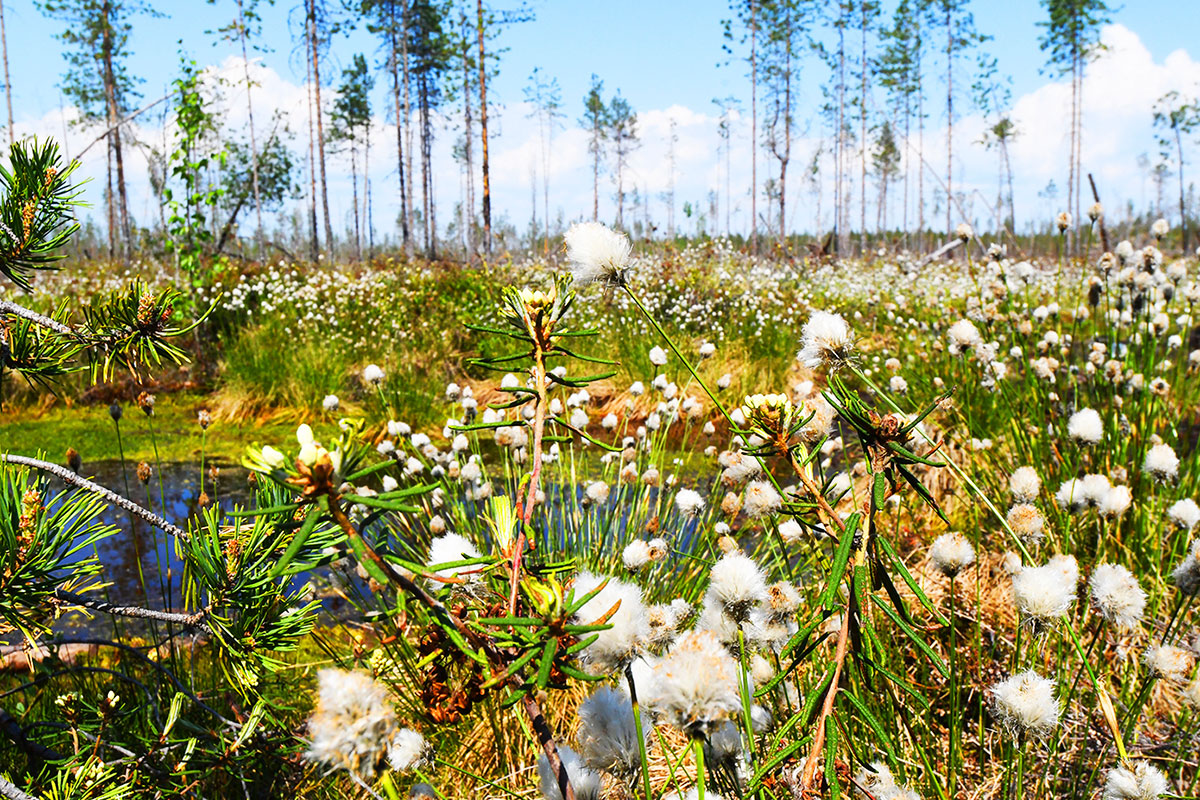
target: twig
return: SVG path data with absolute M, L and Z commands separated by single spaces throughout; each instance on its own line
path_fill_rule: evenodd
M 0 462 L 33 468 L 55 475 L 67 483 L 100 496 L 110 503 L 140 518 L 149 524 L 174 536 L 187 540 L 187 533 L 181 528 L 128 499 L 79 475 L 72 471 L 59 465 L 30 457 L 10 454 L 0 454 Z
M 39 800 L 39 798 L 24 792 L 18 788 L 0 775 L 0 795 L 11 800 Z
M 54 750 L 38 743 L 29 740 L 17 719 L 4 709 L 0 707 L 0 731 L 8 738 L 21 750 L 31 757 L 44 761 L 60 760 L 64 757 Z
M 55 596 L 58 600 L 109 614 L 175 623 L 200 630 L 211 636 L 216 636 L 211 628 L 200 620 L 206 615 L 206 611 L 201 611 L 195 614 L 189 614 L 160 611 L 133 606 L 118 606 L 101 600 L 97 600 L 63 589 L 56 589 Z
M 1100 233 L 1102 246 L 1105 252 L 1110 252 L 1108 235 L 1105 223 L 1105 216 L 1102 210 L 1097 219 Z M 1093 175 L 1089 172 L 1088 177 L 1094 200 L 1098 204 L 1102 207 L 1095 181 Z
M 926 256 L 919 262 L 919 266 L 924 266 L 944 254 L 949 252 L 959 245 L 963 243 L 963 239 L 955 235 L 952 239 L 936 251 Z
M 0 300 L 0 314 L 10 314 L 25 319 L 45 328 L 66 336 L 76 336 L 76 331 L 69 326 L 43 315 L 11 302 Z

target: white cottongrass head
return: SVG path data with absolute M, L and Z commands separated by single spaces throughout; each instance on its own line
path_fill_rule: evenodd
M 704 509 L 705 503 L 704 498 L 695 490 L 685 488 L 679 490 L 675 497 L 675 506 L 679 513 L 685 516 L 694 516 Z
M 1104 423 L 1098 412 L 1093 409 L 1087 408 L 1075 412 L 1068 420 L 1067 431 L 1072 440 L 1084 445 L 1093 445 L 1099 443 L 1103 437 L 1104 431 Z
M 631 257 L 632 247 L 628 235 L 613 230 L 598 222 L 573 223 L 564 236 L 572 274 L 578 286 L 600 281 L 616 285 L 623 285 Z
M 614 673 L 625 666 L 638 654 L 639 648 L 647 633 L 647 615 L 641 589 L 635 585 L 616 578 L 608 578 L 588 572 L 582 572 L 575 578 L 574 589 L 576 601 L 603 585 L 596 594 L 579 608 L 575 618 L 577 623 L 587 625 L 598 624 L 601 620 L 612 627 L 596 632 L 597 639 L 580 653 L 580 660 L 591 669 L 608 674 Z
M 840 314 L 814 310 L 802 330 L 801 345 L 797 358 L 800 362 L 811 369 L 815 369 L 825 364 L 836 365 L 846 360 L 853 349 L 854 337 L 847 322 Z
M 1200 508 L 1195 501 L 1190 498 L 1186 498 L 1175 502 L 1170 506 L 1167 513 L 1171 522 L 1177 526 L 1189 531 L 1193 529 L 1200 520 Z
M 602 687 L 589 696 L 578 708 L 580 723 L 578 734 L 579 752 L 588 767 L 597 771 L 608 772 L 624 778 L 634 775 L 640 769 L 640 750 L 630 698 L 625 692 L 609 687 Z
M 566 773 L 575 797 L 579 800 L 599 800 L 603 795 L 603 778 L 601 774 L 587 767 L 577 753 L 569 747 L 559 744 L 556 749 L 562 766 Z M 552 769 L 547 756 L 543 753 L 539 757 L 538 764 L 539 788 L 545 800 L 563 800 L 564 796 L 556 772 Z
M 1132 506 L 1132 493 L 1128 486 L 1122 485 L 1115 485 L 1108 488 L 1100 497 L 1096 503 L 1099 515 L 1108 518 L 1116 518 L 1121 516 Z
M 316 707 L 308 722 L 308 731 L 312 741 L 306 757 L 334 768 L 343 768 L 369 778 L 387 749 L 396 721 L 387 687 L 365 672 L 329 668 L 318 672 L 318 698 Z
M 1177 565 L 1172 574 L 1172 580 L 1176 587 L 1185 595 L 1200 595 L 1200 540 L 1196 540 L 1189 554 Z
M 1164 644 L 1147 648 L 1143 655 L 1143 662 L 1150 670 L 1154 676 L 1180 682 L 1187 680 L 1194 664 L 1194 658 L 1190 652 L 1179 647 Z
M 1100 564 L 1093 570 L 1089 583 L 1091 601 L 1093 606 L 1105 619 L 1119 627 L 1128 628 L 1136 626 L 1142 619 L 1147 601 L 1147 595 L 1134 575 L 1125 566 L 1114 564 Z
M 975 561 L 975 551 L 970 541 L 959 532 L 947 532 L 936 538 L 929 549 L 929 559 L 940 572 L 952 578 Z
M 642 539 L 634 539 L 627 544 L 622 553 L 622 560 L 625 567 L 630 570 L 636 571 L 647 565 L 653 560 L 649 543 Z
M 993 715 L 1010 735 L 1025 733 L 1038 737 L 1048 734 L 1058 725 L 1060 710 L 1053 681 L 1030 670 L 1005 679 L 991 687 Z
M 1170 786 L 1164 774 L 1145 760 L 1122 767 L 1115 767 L 1109 771 L 1101 797 L 1102 800 L 1154 800 L 1170 791 Z
M 1044 535 L 1045 520 L 1040 511 L 1033 505 L 1026 503 L 1018 503 L 1009 510 L 1006 517 L 1006 522 L 1015 534 L 1024 541 L 1035 543 L 1041 541 Z
M 714 633 L 704 630 L 683 633 L 652 671 L 646 694 L 646 704 L 657 711 L 665 720 L 690 733 L 706 733 L 741 710 L 738 682 L 738 665 Z
M 1179 460 L 1173 449 L 1168 444 L 1157 444 L 1147 452 L 1143 462 L 1142 469 L 1156 479 L 1164 482 L 1173 481 L 1177 476 L 1179 465 Z
M 668 356 L 665 350 L 659 346 L 654 346 L 649 352 L 648 356 L 651 363 L 656 366 L 662 366 L 666 364 L 668 359 Z
M 431 540 L 428 566 L 433 566 L 480 558 L 480 551 L 467 539 L 458 533 L 448 533 Z M 442 567 L 436 571 L 436 575 L 449 579 L 461 578 L 469 583 L 473 583 L 479 580 L 478 572 L 469 572 L 478 568 L 472 565 Z M 463 575 L 464 571 L 470 574 Z
M 1076 598 L 1077 566 L 1074 580 L 1070 580 L 1070 573 L 1065 561 L 1052 562 L 1036 567 L 1026 567 L 1011 577 L 1016 606 L 1023 618 L 1031 624 L 1050 623 L 1066 615 Z
M 388 762 L 393 771 L 404 772 L 417 768 L 428 760 L 430 749 L 424 737 L 418 732 L 409 728 L 400 728 L 392 738 L 388 746 Z
M 370 364 L 362 371 L 362 378 L 365 383 L 375 385 L 379 385 L 384 379 L 385 375 L 383 370 L 378 366 L 374 364 Z
M 746 619 L 751 608 L 767 598 L 767 587 L 765 575 L 756 563 L 743 553 L 735 551 L 723 555 L 711 569 L 710 576 L 709 592 L 720 604 L 727 615 L 736 621 L 740 622 Z
M 339 408 L 340 402 L 339 398 L 336 395 L 330 394 L 324 397 L 322 403 L 323 409 L 328 412 L 334 412 Z
M 1009 482 L 1010 490 L 1015 500 L 1022 503 L 1030 503 L 1038 497 L 1041 487 L 1041 480 L 1033 466 L 1023 466 L 1014 471 L 1010 477 Z
M 769 481 L 751 481 L 746 488 L 742 509 L 749 517 L 756 518 L 770 515 L 778 512 L 782 506 L 782 497 Z
M 954 353 L 982 344 L 982 337 L 975 325 L 968 319 L 960 319 L 949 328 L 947 333 Z
M 893 774 L 886 764 L 877 760 L 868 767 L 861 767 L 854 777 L 853 795 L 856 800 L 921 800 L 918 793 L 897 783 Z

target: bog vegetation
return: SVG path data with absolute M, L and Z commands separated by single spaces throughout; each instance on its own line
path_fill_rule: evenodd
M 1181 186 L 1178 225 L 1150 213 L 1109 219 L 1080 162 L 1081 84 L 1108 11 L 1103 2 L 1049 2 L 1044 49 L 1075 91 L 1065 211 L 1017 228 L 1006 149 L 1015 132 L 993 60 L 982 57 L 972 100 L 990 117 L 1002 175 L 986 232 L 969 223 L 971 200 L 953 185 L 954 67 L 985 48 L 965 2 L 900 3 L 889 26 L 869 2 L 820 16 L 806 3 L 734 3 L 726 41 L 772 109 L 752 122 L 772 160 L 750 177 L 751 230 L 718 237 L 721 191 L 686 225 L 657 229 L 624 172 L 638 136 L 636 113 L 619 93 L 605 102 L 598 77 L 584 101 L 594 169 L 592 221 L 552 227 L 546 204 L 523 235 L 490 208 L 486 122 L 498 31 L 525 18 L 476 4 L 361 2 L 355 12 L 383 42 L 396 131 L 400 211 L 395 239 L 375 242 L 370 197 L 372 66 L 355 56 L 332 105 L 327 140 L 353 160 L 353 230 L 336 236 L 328 209 L 320 70 L 338 19 L 321 0 L 304 3 L 300 41 L 316 94 L 305 211 L 268 231 L 273 214 L 300 193 L 283 123 L 229 138 L 202 69 L 185 57 L 172 87 L 170 148 L 150 154 L 158 221 L 139 229 L 128 214 L 123 161 L 131 92 L 121 65 L 136 4 L 46 0 L 42 9 L 70 23 L 63 42 L 78 49 L 65 87 L 99 126 L 109 155 L 103 231 L 81 229 L 79 166 L 43 137 L 11 142 L 0 182 L 0 797 L 93 800 L 174 797 L 502 797 L 595 800 L 1086 798 L 1142 800 L 1200 797 L 1200 415 L 1200 258 L 1191 250 L 1183 157 L 1198 105 L 1176 94 L 1159 101 L 1160 190 L 1172 164 Z M 816 236 L 789 234 L 787 187 L 799 50 L 816 23 L 844 32 L 861 13 L 863 51 L 816 49 L 838 82 L 822 114 L 837 132 L 813 159 Z M 947 173 L 934 196 L 944 235 L 926 219 L 925 157 L 908 145 L 932 87 L 920 64 L 933 32 L 946 37 Z M 464 203 L 438 228 L 430 120 L 451 87 L 463 114 Z M 550 148 L 560 102 L 555 83 L 536 73 L 528 93 Z M 261 33 L 258 4 L 238 1 L 236 21 L 217 32 L 246 51 Z M 616 189 L 615 227 L 598 222 L 600 174 L 609 169 Z M 867 120 L 868 78 L 888 93 L 888 119 Z M 727 219 L 732 101 L 722 101 Z

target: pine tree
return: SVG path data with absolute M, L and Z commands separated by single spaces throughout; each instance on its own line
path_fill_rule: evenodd
M 411 136 L 407 134 L 409 130 L 407 34 L 409 0 L 361 0 L 360 13 L 369 20 L 368 30 L 380 37 L 384 56 L 384 65 L 390 80 L 390 92 L 394 124 L 396 131 L 397 163 L 400 203 L 400 218 L 402 243 L 406 250 L 411 246 Z M 406 163 L 406 150 L 409 154 Z
M 1071 82 L 1070 147 L 1068 158 L 1067 207 L 1078 219 L 1080 203 L 1083 82 L 1087 64 L 1099 53 L 1099 30 L 1108 20 L 1109 9 L 1105 0 L 1042 0 L 1042 5 L 1047 13 L 1047 19 L 1039 24 L 1046 29 L 1038 44 L 1047 54 L 1047 66 L 1061 75 L 1069 75 Z M 1069 246 L 1074 249 L 1073 230 Z
M 69 49 L 66 56 L 69 67 L 63 78 L 62 91 L 81 112 L 81 123 L 87 125 L 103 125 L 107 144 L 109 168 L 106 189 L 109 257 L 129 257 L 132 242 L 125 172 L 125 145 L 122 135 L 123 119 L 130 109 L 131 102 L 139 96 L 136 87 L 138 81 L 126 71 L 125 60 L 129 55 L 129 40 L 133 17 L 140 14 L 155 14 L 151 7 L 139 0 L 38 0 L 38 8 L 66 23 L 66 28 L 58 37 Z
M 1165 165 L 1174 159 L 1178 178 L 1179 192 L 1179 204 L 1182 250 L 1187 254 L 1189 245 L 1188 219 L 1186 215 L 1183 137 L 1192 135 L 1200 126 L 1200 101 L 1193 99 L 1185 99 L 1176 91 L 1172 90 L 1163 95 L 1156 103 L 1153 115 L 1154 128 L 1158 131 L 1157 139 L 1160 149 L 1161 163 Z
M 539 68 L 534 68 L 525 90 L 525 99 L 531 106 L 530 116 L 536 120 L 542 171 L 544 244 L 544 253 L 548 255 L 550 235 L 549 182 L 549 170 L 550 154 L 555 130 L 564 114 L 561 109 L 561 89 L 556 78 L 546 79 Z
M 920 49 L 922 45 L 921 28 L 921 16 L 910 0 L 900 0 L 894 12 L 891 26 L 882 31 L 883 47 L 877 61 L 879 80 L 887 92 L 892 115 L 902 120 L 901 136 L 903 153 L 903 170 L 902 229 L 906 238 L 909 232 L 910 184 L 911 124 L 917 113 L 922 88 L 919 78 Z M 917 172 L 923 175 L 923 167 L 918 159 Z
M 351 159 L 353 214 L 355 240 L 354 245 L 355 259 L 362 260 L 362 239 L 360 219 L 358 183 L 358 157 L 360 148 L 366 143 L 371 121 L 370 93 L 374 85 L 374 81 L 368 70 L 365 56 L 356 53 L 352 60 L 351 66 L 343 70 L 342 79 L 331 115 L 331 139 L 334 144 L 343 144 L 349 148 Z
M 619 92 L 608 103 L 608 139 L 612 141 L 615 164 L 615 178 L 617 186 L 617 211 L 616 224 L 618 228 L 623 228 L 625 201 L 624 176 L 629 156 L 640 144 L 637 126 L 637 115 L 632 106 Z
M 602 99 L 603 82 L 593 73 L 589 90 L 583 99 L 585 112 L 579 124 L 589 132 L 588 151 L 592 157 L 593 171 L 593 221 L 598 221 L 599 178 L 605 147 L 609 132 L 609 109 Z
M 798 91 L 802 37 L 808 22 L 805 6 L 795 0 L 766 0 L 761 7 L 761 28 L 763 35 L 761 63 L 763 80 L 770 115 L 765 127 L 765 136 L 768 148 L 778 163 L 778 175 L 774 189 L 778 205 L 778 234 L 781 246 L 786 242 L 787 228 L 786 219 L 787 176 L 791 159 L 795 108 Z

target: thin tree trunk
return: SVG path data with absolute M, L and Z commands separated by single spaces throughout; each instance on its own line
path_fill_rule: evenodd
M 1066 211 L 1073 211 L 1074 207 L 1076 156 L 1076 151 L 1078 139 L 1078 133 L 1076 125 L 1077 119 L 1076 114 L 1078 99 L 1078 56 L 1074 54 L 1072 58 L 1071 81 L 1071 109 L 1069 154 L 1068 161 L 1068 195 L 1066 205 Z M 1067 253 L 1074 253 L 1074 230 L 1067 230 Z
M 1184 170 L 1184 159 L 1179 125 L 1176 125 L 1174 130 L 1176 140 L 1178 157 L 1179 203 L 1182 243 L 1182 249 L 1185 255 L 1188 251 L 1188 226 L 1185 209 Z
M 404 0 L 402 7 L 402 16 L 403 34 L 401 38 L 401 57 L 403 84 L 405 155 L 406 161 L 405 170 L 408 177 L 407 186 L 402 185 L 402 191 L 406 190 L 407 226 L 412 233 L 406 244 L 406 256 L 412 258 L 415 244 L 415 208 L 413 200 L 414 194 L 413 180 L 415 175 L 413 168 L 413 152 L 411 102 L 411 87 L 408 51 L 408 39 L 409 7 L 408 0 Z
M 835 147 L 835 227 L 839 253 L 843 252 L 847 234 L 844 228 L 844 220 L 843 215 L 844 197 L 845 99 L 845 53 L 844 38 L 845 10 L 843 5 L 839 12 L 838 43 L 838 105 Z
M 487 102 L 487 88 L 484 15 L 483 0 L 477 0 L 477 34 L 479 58 L 480 120 L 482 171 L 483 244 L 485 252 L 491 253 L 491 202 L 489 160 Z
M 750 56 L 751 66 L 751 95 L 752 117 L 751 144 L 752 165 L 751 188 L 751 242 L 753 251 L 758 250 L 757 227 L 757 108 L 756 102 L 757 96 L 757 20 L 756 13 L 757 9 L 755 0 L 750 0 L 751 52 Z
M 594 148 L 593 157 L 593 221 L 598 221 L 598 183 L 601 153 L 600 148 L 601 138 L 599 112 L 596 112 L 596 117 L 593 122 L 593 132 L 592 132 Z
M 401 212 L 400 217 L 402 233 L 402 244 L 407 248 L 410 242 L 409 207 L 406 189 L 406 175 L 404 133 L 405 127 L 401 119 L 402 108 L 400 86 L 400 67 L 397 55 L 403 47 L 397 40 L 398 36 L 403 40 L 407 39 L 406 19 L 404 31 L 399 29 L 395 17 L 395 7 L 393 3 L 390 7 L 391 15 L 391 23 L 390 27 L 391 45 L 389 59 L 393 82 L 392 92 L 393 96 L 394 118 L 396 129 L 397 159 L 400 190 Z M 405 82 L 407 90 L 407 76 Z
M 368 119 L 364 135 L 363 183 L 364 187 L 364 207 L 363 211 L 367 234 L 367 260 L 369 261 L 373 253 L 373 220 L 371 198 L 370 169 L 369 163 L 370 147 L 370 120 Z
M 945 7 L 946 13 L 947 51 L 947 134 L 946 138 L 947 154 L 946 211 L 946 228 L 947 236 L 953 229 L 951 218 L 951 212 L 953 192 L 953 174 L 952 170 L 953 160 L 953 128 L 954 122 L 953 107 L 953 34 L 951 6 L 948 2 Z
M 866 120 L 867 116 L 867 72 L 868 68 L 867 43 L 868 4 L 860 1 L 861 21 L 860 105 L 860 248 L 860 255 L 865 253 L 867 248 L 866 202 L 866 182 L 868 149 Z
M 467 16 L 461 15 L 460 22 L 463 35 L 462 42 L 462 49 L 464 120 L 464 169 L 465 173 L 464 200 L 465 207 L 462 217 L 462 224 L 464 236 L 464 247 L 468 258 L 474 258 L 474 232 L 473 228 L 474 210 L 473 177 L 474 173 L 473 152 L 473 112 L 471 100 L 472 94 L 470 83 L 471 78 L 469 53 L 470 43 L 466 36 L 467 26 Z
M 355 236 L 354 251 L 356 261 L 361 261 L 361 236 L 358 200 L 357 164 L 356 149 L 352 142 L 351 147 L 352 183 L 352 196 L 354 212 L 353 216 L 354 222 L 354 232 Z
M 306 58 L 306 76 L 307 80 L 306 97 L 308 104 L 308 112 L 309 144 L 308 153 L 310 185 L 310 198 L 309 213 L 311 226 L 310 241 L 310 257 L 314 264 L 318 262 L 319 254 L 318 225 L 316 208 L 317 198 L 315 151 L 315 127 L 313 111 L 312 80 L 311 60 Z
M 922 251 L 924 246 L 924 232 L 925 228 L 924 209 L 924 192 L 923 188 L 925 167 L 924 154 L 924 131 L 923 90 L 921 68 L 921 47 L 918 43 L 915 60 L 916 69 L 915 73 L 917 92 L 918 146 L 918 161 L 917 214 L 918 218 L 917 245 L 918 251 Z
M 8 59 L 6 33 L 4 15 L 3 0 L 0 0 L 0 56 L 3 62 L 3 73 L 7 108 L 8 140 L 10 147 L 15 142 L 14 118 L 12 104 L 12 93 Z
M 109 138 L 115 173 L 116 224 L 110 223 L 110 227 L 116 235 L 116 241 L 110 241 L 110 257 L 119 252 L 122 257 L 127 257 L 130 237 L 127 209 L 127 197 L 124 176 L 124 167 L 119 125 L 120 115 L 116 93 L 116 78 L 113 63 L 112 19 L 114 10 L 111 2 L 107 0 L 102 6 L 103 28 L 101 47 L 102 75 L 105 97 L 106 117 L 109 128 Z
M 239 38 L 243 56 L 244 75 L 246 88 L 246 99 L 251 149 L 251 165 L 252 187 L 255 204 L 256 216 L 256 241 L 259 259 L 264 259 L 263 223 L 262 218 L 262 207 L 260 191 L 259 162 L 251 94 L 252 85 L 249 71 L 248 60 L 247 39 L 243 9 L 243 0 L 238 0 Z
M 333 256 L 334 239 L 329 208 L 327 182 L 324 134 L 320 87 L 319 56 L 319 40 L 316 17 L 316 0 L 309 0 L 309 23 L 313 89 L 315 97 L 315 110 L 317 141 L 317 160 L 319 169 L 321 198 L 326 246 L 331 257 Z
M 784 139 L 783 156 L 780 161 L 779 210 L 779 241 L 781 248 L 786 248 L 787 242 L 786 213 L 786 199 L 787 171 L 790 159 L 791 133 L 791 65 L 792 21 L 789 14 L 785 21 L 786 40 L 785 44 L 784 103 Z

